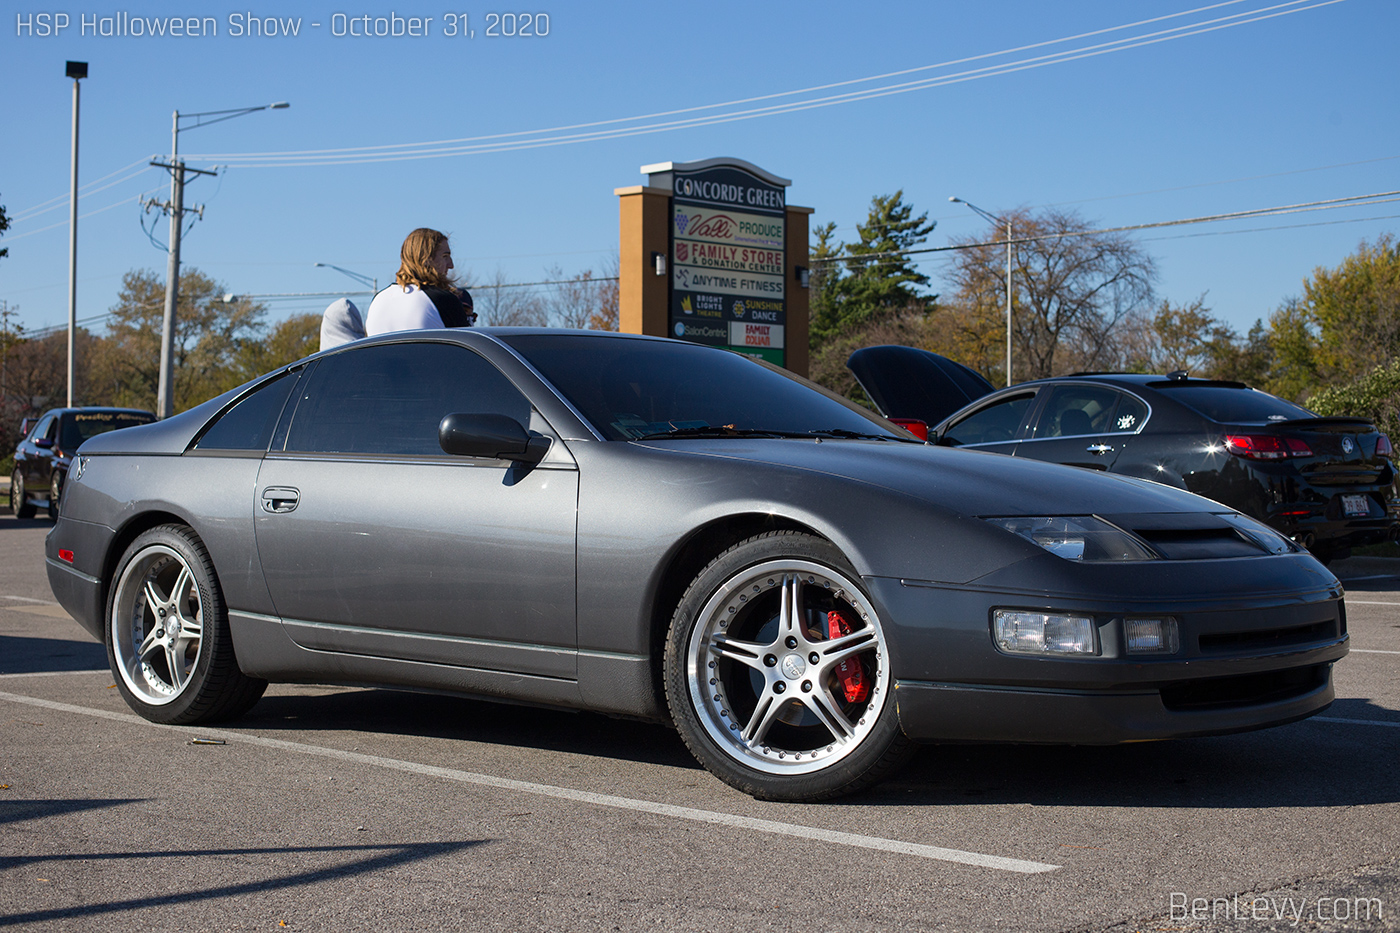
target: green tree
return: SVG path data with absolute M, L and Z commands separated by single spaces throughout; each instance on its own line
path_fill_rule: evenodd
M 6 212 L 4 205 L 0 205 L 0 235 L 10 228 L 11 222 Z M 8 247 L 0 248 L 0 258 L 8 257 Z
M 1287 300 L 1270 318 L 1275 357 L 1269 390 L 1298 400 L 1327 387 L 1348 385 L 1400 355 L 1400 247 L 1392 234 L 1384 234 L 1373 243 L 1364 241 L 1335 268 L 1318 267 L 1303 283 L 1303 296 Z
M 278 323 L 264 340 L 248 340 L 241 345 L 237 362 L 237 371 L 240 382 L 248 381 L 260 375 L 315 353 L 320 349 L 321 314 L 307 313 L 292 316 Z
M 1400 358 L 1380 365 L 1350 385 L 1327 388 L 1308 398 L 1308 407 L 1320 415 L 1329 416 L 1339 415 L 1369 418 L 1393 439 L 1400 439 Z
M 173 345 L 173 400 L 175 411 L 185 410 L 244 382 L 249 375 L 244 364 L 251 345 L 262 341 L 265 306 L 242 299 L 225 302 L 223 286 L 192 267 L 186 267 L 180 279 L 180 296 Z M 108 328 L 108 335 L 92 363 L 101 392 L 112 403 L 154 410 L 157 397 L 165 287 L 163 280 L 148 269 L 126 273 Z
M 893 194 L 873 197 L 866 221 L 857 225 L 858 242 L 833 245 L 834 224 L 817 227 L 812 259 L 819 270 L 810 326 L 810 341 L 814 351 L 839 334 L 914 309 L 925 310 L 929 300 L 919 292 L 930 281 L 903 252 L 924 242 L 935 226 L 924 213 L 914 217 L 914 207 L 904 202 L 902 189 Z

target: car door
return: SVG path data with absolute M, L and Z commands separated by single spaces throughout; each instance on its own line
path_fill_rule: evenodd
M 444 455 L 438 443 L 438 422 L 451 412 L 504 414 L 547 434 L 550 429 L 519 390 L 488 361 L 468 348 L 448 343 L 410 342 L 349 349 L 319 360 L 302 381 L 258 474 L 255 530 L 258 554 L 276 611 L 293 640 L 307 648 L 573 679 L 576 675 L 575 567 L 577 470 L 557 436 L 545 461 L 530 468 L 499 460 Z
M 1111 469 L 1127 443 L 1146 418 L 1146 405 L 1134 397 L 1108 386 L 1072 383 L 1053 386 L 1038 413 L 1033 430 L 1018 449 L 1018 456 L 1105 471 Z
M 53 447 L 57 435 L 58 417 L 54 413 L 43 417 L 30 435 L 30 443 L 26 445 L 25 458 L 22 467 L 27 496 L 47 495 L 49 476 L 49 467 L 53 459 Z
M 962 447 L 1011 455 L 1015 455 L 1037 394 L 1035 389 L 1003 394 L 959 417 L 940 430 L 938 440 L 941 445 Z

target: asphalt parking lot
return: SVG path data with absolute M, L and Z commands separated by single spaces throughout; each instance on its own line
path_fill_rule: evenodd
M 1336 668 L 1338 700 L 1326 713 L 1300 724 L 1238 736 L 1099 748 L 972 746 L 924 748 L 907 772 L 861 796 L 822 805 L 763 804 L 739 794 L 698 768 L 674 733 L 659 726 L 580 714 L 361 688 L 275 685 L 246 718 L 215 728 L 161 728 L 132 715 L 113 686 L 103 650 L 54 604 L 43 571 L 42 544 L 49 522 L 0 517 L 0 927 L 43 930 L 880 930 L 1397 930 L 1400 915 L 1400 561 L 1358 559 L 1333 565 L 1346 584 L 1352 654 Z

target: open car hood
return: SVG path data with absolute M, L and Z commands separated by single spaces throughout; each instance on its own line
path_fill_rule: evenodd
M 932 427 L 976 399 L 994 391 L 994 387 L 978 373 L 964 365 L 932 352 L 904 346 L 885 345 L 860 349 L 851 355 L 846 363 L 861 386 L 883 415 L 889 418 L 920 419 Z

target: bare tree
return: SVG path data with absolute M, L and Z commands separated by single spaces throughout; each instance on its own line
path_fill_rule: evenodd
M 1133 313 L 1150 307 L 1155 269 L 1151 258 L 1123 234 L 1091 233 L 1087 224 L 1074 213 L 1050 209 L 1037 214 L 1022 210 L 998 217 L 998 224 L 982 235 L 955 240 L 953 244 L 971 247 L 954 253 L 952 278 L 959 291 L 952 302 L 976 330 L 987 330 L 1005 311 L 1005 228 L 1010 220 L 1013 240 L 1012 299 L 1014 376 L 1019 379 L 1037 378 L 1112 364 L 1115 348 L 1115 329 Z
M 551 324 L 567 328 L 617 331 L 618 327 L 619 264 L 617 255 L 613 254 L 597 273 L 590 269 L 568 278 L 557 264 L 545 272 L 547 280 L 563 283 L 549 286 L 551 290 L 545 300 L 546 308 Z
M 490 279 L 469 287 L 482 326 L 548 326 L 549 314 L 544 302 L 535 290 L 510 283 L 504 271 L 498 267 Z

